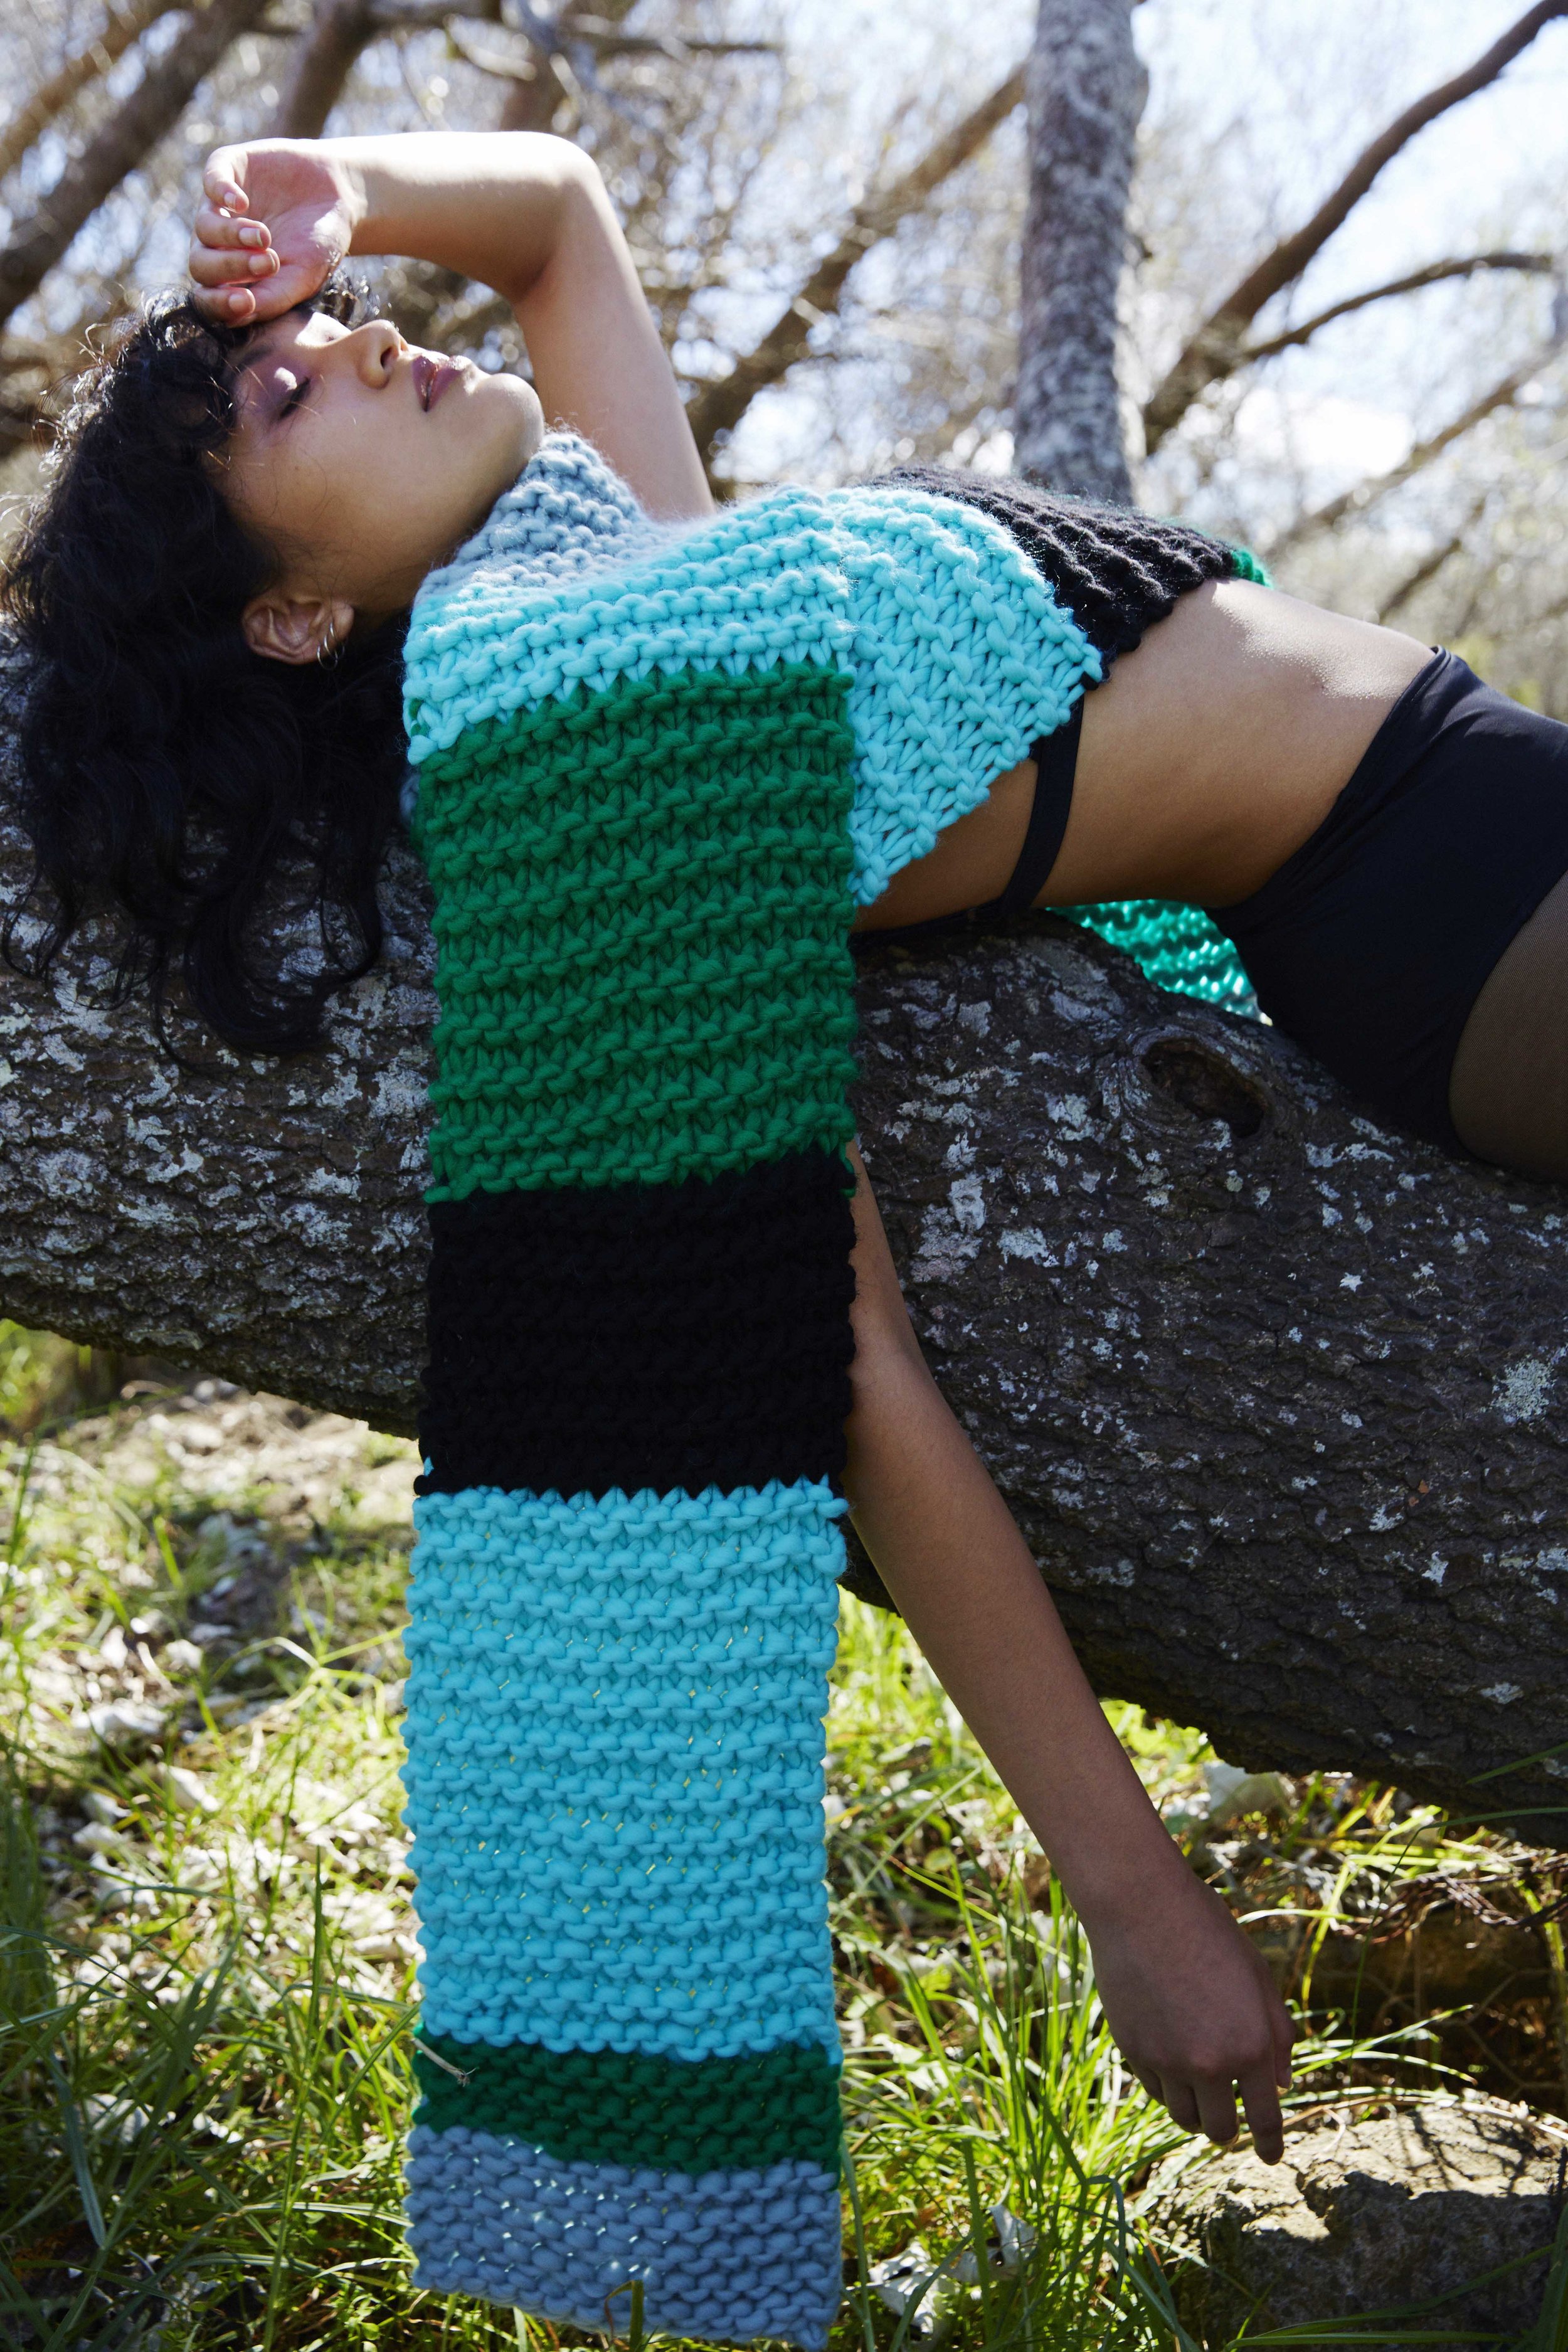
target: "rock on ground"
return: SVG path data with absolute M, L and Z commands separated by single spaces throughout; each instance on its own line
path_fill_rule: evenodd
M 1251 2152 L 1229 2154 L 1189 2170 L 1155 2204 L 1152 2217 L 1184 2324 L 1205 2347 L 1226 2346 L 1246 2324 L 1250 2334 L 1429 2303 L 1525 2256 L 1519 2268 L 1447 2304 L 1425 2321 L 1391 2324 L 1519 2335 L 1539 2316 L 1568 2164 L 1568 2131 L 1520 2111 L 1436 2104 L 1351 2124 L 1331 2117 L 1291 2130 L 1282 2163 L 1266 2168 Z

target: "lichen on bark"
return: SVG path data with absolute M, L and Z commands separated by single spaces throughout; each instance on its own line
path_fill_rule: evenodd
M 1237 1763 L 1353 1768 L 1565 1843 L 1568 1351 L 1568 1202 L 1557 1188 L 1507 1179 L 1379 1129 L 1279 1034 L 1153 989 L 1125 957 L 1061 920 L 1032 916 L 914 949 L 869 944 L 862 951 L 860 1132 L 917 1326 L 936 1373 L 1026 1533 L 1097 1686 L 1203 1727 Z M 0 984 L 0 1312 L 125 1352 L 152 1353 L 402 1432 L 413 1428 L 422 1344 L 426 1097 L 434 1002 L 425 878 L 401 848 L 384 877 L 390 942 L 381 965 L 337 1003 L 325 1051 L 286 1063 L 227 1055 L 176 1019 L 174 1039 L 206 1072 L 184 1071 L 159 1048 L 144 1003 L 104 1009 L 109 943 L 99 930 L 72 940 L 47 986 L 7 974 Z M 16 831 L 0 829 L 0 896 L 14 902 L 27 865 Z

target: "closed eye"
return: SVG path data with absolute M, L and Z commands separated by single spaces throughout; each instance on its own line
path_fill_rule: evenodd
M 280 417 L 288 415 L 302 403 L 312 380 L 306 378 L 297 383 L 281 404 L 279 413 Z

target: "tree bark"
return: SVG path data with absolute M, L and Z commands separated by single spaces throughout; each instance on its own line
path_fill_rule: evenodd
M 1148 85 L 1131 37 L 1131 0 L 1039 0 L 1036 37 L 1028 66 L 1029 190 L 1023 253 L 1015 457 L 1016 470 L 1045 485 L 1125 504 L 1131 499 L 1116 368 L 1118 292 L 1125 255 L 1125 217 L 1137 127 Z
M 140 83 L 69 163 L 29 221 L 22 223 L 0 255 L 0 327 L 36 291 L 49 270 L 63 258 L 80 229 L 124 177 L 141 163 L 174 123 L 198 86 L 221 60 L 233 42 L 260 18 L 269 0 L 210 0 L 166 54 L 146 70 Z
M 1563 1799 L 1568 1746 L 1568 1194 L 1465 1164 L 1376 1127 L 1279 1034 L 1154 990 L 1124 957 L 1060 921 L 1037 917 L 921 949 L 871 945 L 863 955 L 861 1134 L 920 1335 L 946 1392 L 1016 1512 L 1097 1686 L 1205 1728 L 1231 1759 L 1258 1767 L 1354 1768 L 1463 1809 L 1499 1813 L 1543 1843 L 1568 1843 Z M 101 1009 L 106 940 L 84 933 L 47 987 L 6 974 L 0 997 L 0 1313 L 126 1352 L 154 1353 L 403 1432 L 412 1427 L 422 1346 L 426 1086 L 433 1004 L 425 883 L 405 851 L 388 869 L 386 961 L 342 999 L 327 1052 L 285 1065 L 216 1054 L 176 1021 L 174 1039 L 212 1074 L 187 1076 L 158 1052 L 142 1006 Z M 15 832 L 0 831 L 0 898 L 16 902 L 27 867 Z

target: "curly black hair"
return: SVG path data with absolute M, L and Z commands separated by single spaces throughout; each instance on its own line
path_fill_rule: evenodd
M 400 698 L 405 615 L 350 637 L 333 667 L 290 667 L 251 651 L 241 630 L 244 607 L 279 576 L 278 558 L 242 529 L 223 499 L 210 458 L 228 442 L 237 416 L 233 389 L 247 331 L 207 322 L 187 295 L 155 298 L 74 388 L 46 482 L 0 580 L 0 611 L 18 652 L 17 805 L 36 861 L 26 896 L 6 917 L 4 950 L 12 966 L 41 976 L 83 919 L 103 908 L 121 918 L 122 943 L 112 1001 L 147 983 L 163 1029 L 167 982 L 177 974 L 192 1008 L 232 1047 L 283 1055 L 318 1045 L 327 1000 L 376 961 L 384 935 L 376 886 L 406 766 Z M 256 919 L 280 889 L 303 894 L 321 932 L 319 968 L 303 978 L 262 968 Z M 366 309 L 363 289 L 337 272 L 306 307 L 353 325 Z M 19 919 L 40 897 L 47 909 L 38 930 Z

